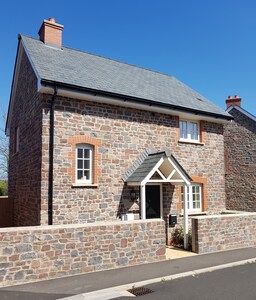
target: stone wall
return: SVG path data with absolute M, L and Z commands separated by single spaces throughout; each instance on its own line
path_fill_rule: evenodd
M 233 210 L 256 211 L 256 133 L 256 122 L 251 119 L 234 108 L 229 113 L 234 116 L 234 121 L 229 124 L 225 125 L 224 135 L 225 141 L 225 150 L 227 154 L 226 187 L 226 203 L 227 209 Z
M 37 90 L 37 79 L 25 53 L 21 51 L 22 57 L 20 67 L 17 71 L 17 85 L 15 93 L 15 99 L 13 105 L 10 133 L 9 162 L 8 187 L 8 195 L 13 200 L 14 206 L 13 210 L 15 226 L 31 226 L 40 224 L 40 208 L 41 196 L 40 192 L 41 184 L 41 165 L 42 111 L 41 104 Z M 15 128 L 19 127 L 19 151 L 14 152 Z
M 134 265 L 143 263 L 159 261 L 165 258 L 165 228 L 164 221 L 159 220 L 148 220 L 144 221 L 140 220 L 132 222 L 131 221 L 77 225 L 63 225 L 31 227 L 0 229 L 0 285 L 12 285 L 24 282 L 62 277 L 77 274 Z
M 170 150 L 190 176 L 207 179 L 204 189 L 207 190 L 207 210 L 209 214 L 217 213 L 225 208 L 224 163 L 224 154 L 223 129 L 222 125 L 208 122 L 202 122 L 204 143 L 196 144 L 178 142 L 179 138 L 179 119 L 175 116 L 149 112 L 135 109 L 66 98 L 58 96 L 56 100 L 55 117 L 54 186 L 54 201 L 53 224 L 81 223 L 107 221 L 113 221 L 120 218 L 121 213 L 134 212 L 139 212 L 139 205 L 130 201 L 130 193 L 131 187 L 127 187 L 121 178 L 138 158 L 148 149 L 154 149 L 158 151 Z M 74 180 L 74 168 L 75 160 L 73 155 L 74 141 L 87 144 L 90 140 L 94 147 L 97 158 L 95 162 L 97 177 L 91 186 L 76 186 Z M 43 103 L 44 110 L 43 117 L 42 175 L 41 212 L 41 225 L 47 224 L 48 179 L 48 157 L 49 139 L 48 134 L 49 116 L 46 112 L 50 105 L 51 97 L 44 94 Z M 180 214 L 181 209 L 180 198 L 175 187 L 164 187 L 165 199 L 172 201 L 172 206 L 165 202 L 164 205 L 168 211 L 163 212 L 166 217 L 170 213 Z M 166 195 L 169 190 L 171 195 Z
M 192 218 L 192 248 L 193 252 L 200 253 L 207 253 L 225 250 L 238 249 L 236 248 L 255 247 L 256 245 L 256 213 L 246 213 L 242 214 L 233 214 L 214 216 L 208 216 L 196 217 Z

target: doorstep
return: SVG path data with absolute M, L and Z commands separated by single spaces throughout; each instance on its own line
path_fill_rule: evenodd
M 178 248 L 171 246 L 166 246 L 166 259 L 168 260 L 181 258 L 186 257 L 198 255 L 196 253 L 182 249 L 183 248 Z

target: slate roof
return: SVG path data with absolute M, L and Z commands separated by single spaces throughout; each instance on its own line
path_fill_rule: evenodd
M 175 78 L 171 76 L 121 62 L 69 48 L 56 49 L 48 46 L 39 40 L 22 35 L 20 35 L 32 63 L 41 80 L 51 82 L 62 84 L 72 87 L 87 89 L 132 98 L 139 102 L 144 99 L 150 102 L 154 102 L 167 108 L 176 108 L 182 110 L 197 111 L 207 115 L 212 115 L 227 119 L 233 119 L 229 114 Z
M 169 155 L 168 156 L 166 152 L 157 152 L 159 153 L 150 154 L 147 156 L 138 168 L 134 170 L 134 171 L 126 180 L 126 182 L 142 182 L 145 178 L 150 172 L 154 168 L 161 158 L 170 157 L 172 158 L 182 171 L 185 176 L 190 180 L 191 180 L 190 176 L 189 176 L 173 155 Z

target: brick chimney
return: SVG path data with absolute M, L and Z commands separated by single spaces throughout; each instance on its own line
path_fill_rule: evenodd
M 240 108 L 241 104 L 241 98 L 237 95 L 233 96 L 235 97 L 229 96 L 228 97 L 226 100 L 226 108 L 230 107 L 231 106 L 239 106 Z
M 65 26 L 56 23 L 54 18 L 49 18 L 48 20 L 44 20 L 38 33 L 41 41 L 48 45 L 54 46 L 60 48 L 62 47 L 62 31 L 64 27 Z

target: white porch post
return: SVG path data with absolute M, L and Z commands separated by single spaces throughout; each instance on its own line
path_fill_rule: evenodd
M 146 190 L 145 185 L 141 185 L 140 187 L 140 191 L 141 199 L 140 198 L 141 204 L 141 219 L 144 220 L 146 219 Z
M 188 249 L 188 193 L 189 195 L 188 190 L 189 186 L 188 185 L 184 185 L 184 205 L 183 209 L 184 217 L 184 249 Z

